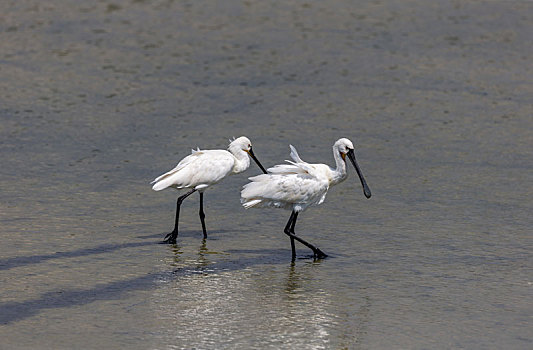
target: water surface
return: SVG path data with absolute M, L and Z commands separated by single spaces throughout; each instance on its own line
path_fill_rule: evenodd
M 532 191 L 533 147 L 531 109 L 533 3 L 528 1 L 374 1 L 282 2 L 103 1 L 91 3 L 55 0 L 4 2 L 0 5 L 0 189 L 0 344 L 2 349 L 109 349 L 268 349 L 291 348 L 322 349 L 528 349 L 532 347 Z M 198 195 L 191 196 L 182 207 L 181 230 L 176 247 L 157 244 L 172 227 L 176 191 L 152 192 L 147 182 L 174 166 L 192 147 L 225 148 L 229 137 L 248 135 L 261 162 L 268 167 L 288 159 L 288 143 L 295 145 L 304 161 L 332 163 L 331 146 L 341 136 L 355 141 L 358 160 L 374 196 L 367 201 L 353 170 L 345 182 L 332 189 L 323 205 L 300 214 L 295 231 L 331 256 L 314 262 L 306 248 L 298 245 L 298 259 L 291 264 L 289 242 L 282 230 L 290 214 L 280 210 L 243 210 L 239 202 L 239 191 L 248 176 L 260 173 L 254 163 L 246 173 L 229 178 L 205 194 L 208 238 L 203 242 L 198 214 Z

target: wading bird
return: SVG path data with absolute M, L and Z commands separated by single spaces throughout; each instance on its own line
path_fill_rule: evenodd
M 209 187 L 219 182 L 227 176 L 240 173 L 248 169 L 250 162 L 248 155 L 254 160 L 265 174 L 266 171 L 254 154 L 250 140 L 243 136 L 230 142 L 227 150 L 192 150 L 192 154 L 182 159 L 175 168 L 160 176 L 151 182 L 153 190 L 158 191 L 171 187 L 179 190 L 187 188 L 189 191 L 178 198 L 175 219 L 175 225 L 173 231 L 166 235 L 163 243 L 175 244 L 178 233 L 178 226 L 180 207 L 184 199 L 196 191 L 200 193 L 200 208 L 199 212 L 204 238 L 207 237 L 205 222 L 205 215 L 203 209 L 203 192 Z
M 268 169 L 269 173 L 250 177 L 251 182 L 245 185 L 241 192 L 241 203 L 246 208 L 252 208 L 271 207 L 287 209 L 292 212 L 283 232 L 291 238 L 292 260 L 296 258 L 294 239 L 311 249 L 315 258 L 324 258 L 328 256 L 318 248 L 295 235 L 294 229 L 299 212 L 306 210 L 309 206 L 318 205 L 324 201 L 329 188 L 347 179 L 346 156 L 349 158 L 356 170 L 362 185 L 365 198 L 371 198 L 371 192 L 356 161 L 353 143 L 345 138 L 340 138 L 333 146 L 333 153 L 336 164 L 335 169 L 323 164 L 310 164 L 302 160 L 294 147 L 290 145 L 292 161 L 287 160 L 288 164 L 277 165 Z

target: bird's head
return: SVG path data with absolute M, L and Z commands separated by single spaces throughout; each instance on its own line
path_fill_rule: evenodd
M 230 143 L 228 149 L 228 150 L 233 153 L 240 150 L 245 152 L 254 160 L 264 173 L 268 173 L 267 172 L 256 157 L 252 149 L 252 144 L 250 140 L 246 137 L 242 136 L 237 138 L 232 141 L 230 139 Z
M 246 137 L 242 136 L 230 141 L 230 143 L 228 149 L 240 149 L 246 152 L 247 152 L 252 149 L 252 145 L 250 140 Z
M 371 192 L 361 171 L 356 160 L 355 155 L 353 143 L 349 139 L 345 138 L 340 138 L 334 145 L 334 149 L 337 149 L 345 163 L 347 155 L 356 170 L 361 182 L 363 189 L 364 194 L 366 198 L 371 198 Z
M 350 151 L 354 152 L 354 147 L 352 142 L 349 139 L 345 138 L 340 138 L 334 145 L 338 150 L 343 160 L 345 161 L 346 157 L 346 156 Z

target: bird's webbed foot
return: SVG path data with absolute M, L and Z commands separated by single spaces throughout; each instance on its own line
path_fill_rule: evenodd
M 313 249 L 314 257 L 318 259 L 323 259 L 329 256 L 323 252 L 318 248 L 315 247 L 314 251 Z
M 161 243 L 162 244 L 176 244 L 177 234 L 177 232 L 174 232 L 174 231 L 167 234 L 164 239 Z

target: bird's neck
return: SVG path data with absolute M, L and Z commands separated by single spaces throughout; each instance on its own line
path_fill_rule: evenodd
M 336 167 L 333 171 L 331 176 L 330 185 L 330 186 L 335 185 L 345 180 L 347 177 L 346 163 L 342 158 L 339 150 L 335 147 L 334 146 L 333 151 L 334 157 L 336 165 Z
M 237 174 L 247 170 L 250 165 L 250 160 L 247 153 L 239 149 L 240 150 L 234 151 L 230 150 L 230 151 L 235 158 L 235 162 L 232 171 L 233 174 Z

